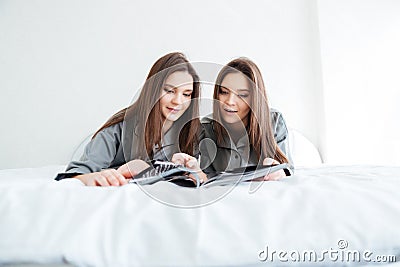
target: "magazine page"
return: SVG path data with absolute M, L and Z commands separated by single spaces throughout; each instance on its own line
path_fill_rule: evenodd
M 230 185 L 245 181 L 248 181 L 264 177 L 264 176 L 282 169 L 289 169 L 289 164 L 283 163 L 284 164 L 273 165 L 269 165 L 247 166 L 249 167 L 235 169 L 231 171 L 222 172 L 215 176 L 214 176 L 202 185 L 204 187 L 208 187 L 220 185 Z
M 169 162 L 159 161 L 154 161 L 152 166 L 144 170 L 135 176 L 129 183 L 133 183 L 137 184 L 142 185 L 152 184 L 161 181 L 169 181 L 174 183 L 178 185 L 189 187 L 200 187 L 200 179 L 197 173 L 192 170 L 185 167 L 181 165 Z M 189 174 L 191 174 L 195 177 L 196 181 L 195 181 L 188 177 Z

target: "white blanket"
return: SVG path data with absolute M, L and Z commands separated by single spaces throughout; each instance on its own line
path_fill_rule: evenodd
M 78 266 L 231 266 L 342 265 L 349 266 L 371 264 L 380 256 L 396 256 L 400 262 L 400 167 L 364 166 L 322 166 L 314 168 L 297 169 L 295 175 L 276 182 L 244 183 L 233 188 L 219 187 L 194 189 L 181 187 L 165 182 L 143 187 L 132 184 L 121 187 L 85 187 L 77 179 L 68 179 L 58 182 L 52 180 L 65 166 L 51 166 L 43 168 L 0 170 L 0 264 L 25 262 L 48 263 L 60 263 L 65 262 Z M 360 261 L 344 258 L 342 254 L 357 250 L 361 256 Z M 300 259 L 304 255 L 316 255 L 317 259 Z M 371 262 L 362 258 L 366 250 Z

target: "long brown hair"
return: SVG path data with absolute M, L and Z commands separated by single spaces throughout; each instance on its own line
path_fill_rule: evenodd
M 241 57 L 233 60 L 223 67 L 219 73 L 215 83 L 214 94 L 213 98 L 218 101 L 221 84 L 226 75 L 230 73 L 242 73 L 248 78 L 252 96 L 250 104 L 250 110 L 248 114 L 248 123 L 246 128 L 249 138 L 249 143 L 253 146 L 258 158 L 263 157 L 270 157 L 282 163 L 287 163 L 288 159 L 280 149 L 278 146 L 273 133 L 269 106 L 264 82 L 260 71 L 254 62 L 246 58 Z M 217 122 L 223 122 L 217 102 L 214 102 L 213 110 L 214 124 L 214 129 L 217 139 L 217 144 L 221 145 L 224 139 L 223 136 L 227 135 L 227 132 L 223 125 Z
M 123 109 L 115 114 L 94 134 L 93 139 L 101 130 L 124 121 L 125 124 L 134 123 L 129 129 L 129 125 L 124 125 L 125 134 L 128 139 L 131 139 L 131 134 L 142 136 L 142 140 L 134 144 L 124 145 L 124 153 L 127 161 L 133 157 L 141 159 L 151 159 L 153 155 L 153 148 L 156 147 L 160 148 L 162 140 L 162 126 L 163 121 L 159 103 L 160 96 L 165 84 L 165 81 L 172 73 L 180 71 L 188 72 L 193 77 L 193 91 L 191 97 L 191 103 L 189 107 L 179 119 L 175 122 L 173 127 L 180 126 L 179 130 L 179 143 L 180 151 L 188 154 L 192 154 L 196 151 L 198 143 L 198 134 L 200 130 L 199 111 L 200 85 L 199 78 L 193 67 L 186 58 L 184 54 L 178 52 L 174 52 L 166 55 L 157 60 L 151 68 L 138 98 L 133 104 L 128 107 Z M 137 120 L 133 123 L 130 116 L 134 116 Z M 131 148 L 136 152 L 132 153 Z

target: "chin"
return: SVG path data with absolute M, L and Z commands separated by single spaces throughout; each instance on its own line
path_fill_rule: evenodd
M 174 122 L 178 120 L 179 119 L 174 117 L 170 117 L 165 120 L 169 121 Z
M 229 124 L 233 124 L 241 122 L 240 118 L 235 118 L 231 117 L 225 118 L 227 117 L 222 117 L 224 123 Z
M 169 115 L 167 118 L 167 120 L 174 122 L 178 120 L 182 115 Z

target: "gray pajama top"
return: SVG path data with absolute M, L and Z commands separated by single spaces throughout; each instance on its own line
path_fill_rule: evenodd
M 202 121 L 203 130 L 202 139 L 200 143 L 201 167 L 205 172 L 210 172 L 230 170 L 235 168 L 242 167 L 249 165 L 257 165 L 262 164 L 263 159 L 258 159 L 253 147 L 249 143 L 247 134 L 241 137 L 236 144 L 230 140 L 228 135 L 224 136 L 224 140 L 222 145 L 217 145 L 216 138 L 213 128 L 214 120 L 210 117 L 204 117 Z M 289 160 L 289 164 L 293 164 L 289 150 L 288 130 L 284 119 L 281 113 L 277 110 L 271 109 L 270 112 L 274 137 L 278 146 Z
M 139 158 L 131 147 L 137 146 L 138 142 L 144 142 L 144 138 L 135 133 L 134 127 L 126 127 L 124 121 L 102 130 L 88 143 L 80 160 L 70 162 L 67 167 L 65 173 L 59 173 L 55 180 L 60 180 L 65 178 L 69 178 L 79 174 L 83 174 L 101 171 L 102 170 L 112 168 L 117 168 L 122 165 L 131 160 Z M 167 161 L 171 161 L 173 154 L 180 152 L 179 151 L 178 139 L 179 135 L 176 129 L 177 127 L 172 126 L 165 134 L 162 139 L 162 147 L 159 149 L 154 146 L 152 159 Z

